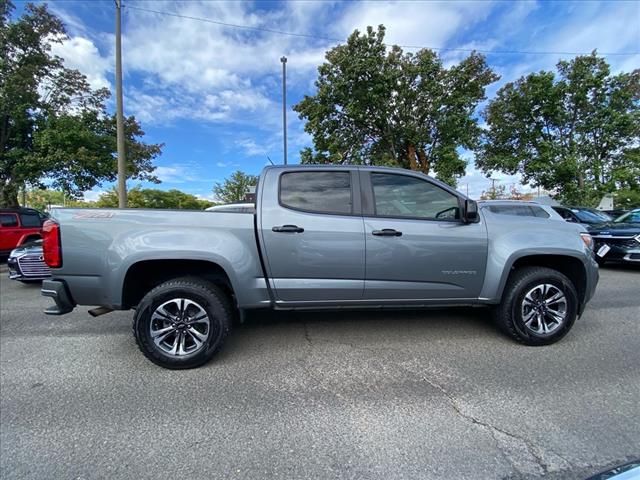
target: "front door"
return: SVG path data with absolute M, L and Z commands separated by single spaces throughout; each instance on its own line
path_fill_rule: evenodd
M 264 181 L 262 196 L 260 224 L 267 272 L 273 283 L 278 301 L 286 303 L 325 304 L 336 301 L 361 300 L 364 288 L 364 226 L 359 210 L 359 187 L 357 171 L 342 169 L 325 170 L 319 169 L 308 169 L 297 171 L 270 169 Z
M 409 174 L 368 171 L 364 168 L 361 173 L 361 181 L 367 192 L 364 197 L 368 199 L 363 208 L 366 245 L 366 274 L 364 298 L 371 300 L 415 301 L 477 298 L 481 290 L 486 266 L 487 246 L 487 233 L 484 223 L 462 223 L 460 201 L 457 195 L 425 177 Z

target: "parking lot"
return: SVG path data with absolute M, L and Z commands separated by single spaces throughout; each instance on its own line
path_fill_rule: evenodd
M 50 301 L 39 296 L 39 286 L 9 281 L 1 265 L 0 473 L 3 478 L 454 478 L 583 478 L 608 466 L 640 456 L 640 270 L 621 267 L 602 268 L 600 287 L 583 317 L 561 343 L 542 348 L 523 348 L 495 331 L 482 308 L 412 312 L 268 313 L 251 315 L 246 324 L 238 325 L 220 355 L 202 369 L 172 372 L 152 365 L 137 349 L 131 334 L 131 312 L 119 312 L 93 319 L 81 308 L 64 317 L 48 317 L 40 312 Z

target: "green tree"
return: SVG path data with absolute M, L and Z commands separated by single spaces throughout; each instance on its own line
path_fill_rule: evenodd
M 90 87 L 85 76 L 76 70 L 65 68 L 61 58 L 52 54 L 51 46 L 67 38 L 63 22 L 48 11 L 46 5 L 27 4 L 23 15 L 14 21 L 10 18 L 14 7 L 9 0 L 0 0 L 0 206 L 16 206 L 18 202 L 17 191 L 27 186 L 43 187 L 43 178 L 49 179 L 50 187 L 62 190 L 68 195 L 77 197 L 102 181 L 114 181 L 117 173 L 115 118 L 106 112 L 105 103 L 110 94 L 106 89 L 94 91 Z M 127 159 L 127 177 L 155 182 L 152 161 L 161 151 L 161 145 L 145 144 L 139 139 L 145 134 L 133 116 L 125 120 Z
M 611 76 L 609 64 L 594 52 L 590 55 L 579 56 L 570 61 L 560 61 L 557 65 L 557 76 L 552 72 L 543 71 L 529 75 L 502 87 L 483 113 L 489 127 L 480 153 L 477 157 L 477 165 L 486 173 L 497 170 L 511 174 L 520 173 L 524 181 L 556 192 L 561 200 L 575 204 L 595 205 L 604 193 L 610 193 L 620 188 L 635 190 L 640 189 L 640 155 L 637 147 L 640 140 L 640 70 Z
M 143 189 L 140 185 L 129 190 L 128 195 L 128 207 L 133 208 L 183 209 L 187 209 L 202 210 L 213 205 L 213 202 L 199 199 L 195 196 L 176 189 L 172 189 L 167 191 L 156 189 Z M 107 208 L 118 208 L 118 196 L 116 188 L 113 188 L 108 191 L 101 194 L 96 203 L 96 207 Z
M 498 186 L 493 185 L 492 187 L 485 191 L 483 191 L 480 197 L 480 200 L 490 200 L 505 199 L 509 196 L 506 191 L 506 187 L 503 185 L 496 185 Z
M 32 208 L 35 208 L 41 211 L 45 211 L 52 205 L 62 205 L 68 207 L 78 208 L 95 206 L 94 202 L 88 202 L 68 197 L 64 192 L 48 189 L 32 189 L 26 192 L 26 205 Z
M 240 171 L 236 171 L 222 183 L 216 183 L 213 189 L 213 192 L 217 198 L 224 203 L 240 203 L 244 201 L 245 197 L 248 192 L 250 187 L 258 185 L 258 177 L 254 175 L 250 175 Z
M 305 122 L 305 130 L 313 137 L 314 149 L 307 148 L 301 152 L 301 163 L 345 163 L 396 166 L 429 173 L 433 172 L 444 181 L 455 185 L 456 178 L 464 174 L 466 163 L 458 154 L 458 147 L 473 149 L 477 147 L 480 131 L 473 114 L 479 102 L 485 99 L 485 87 L 499 78 L 488 67 L 483 56 L 474 53 L 453 67 L 445 68 L 437 54 L 426 48 L 415 53 L 404 53 L 400 47 L 394 46 L 388 49 L 384 42 L 385 28 L 381 24 L 376 31 L 370 27 L 362 35 L 356 30 L 345 43 L 326 52 L 326 61 L 318 68 L 317 91 L 314 96 L 307 96 L 293 108 Z

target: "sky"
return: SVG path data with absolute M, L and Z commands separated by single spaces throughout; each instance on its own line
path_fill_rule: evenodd
M 144 141 L 164 144 L 162 155 L 155 160 L 161 184 L 152 188 L 177 189 L 213 200 L 212 187 L 238 169 L 257 175 L 268 162 L 283 163 L 282 86 L 282 55 L 287 56 L 288 163 L 298 163 L 300 149 L 313 144 L 292 106 L 315 91 L 314 82 L 326 51 L 345 39 L 355 30 L 384 24 L 387 30 L 386 43 L 438 49 L 446 65 L 455 65 L 473 49 L 484 52 L 490 65 L 502 78 L 486 89 L 490 99 L 502 85 L 532 71 L 551 70 L 558 61 L 597 49 L 609 61 L 614 72 L 640 69 L 640 1 L 458 1 L 400 2 L 268 1 L 250 2 L 142 0 L 123 0 L 123 30 L 124 114 L 136 116 L 146 133 Z M 61 0 L 48 2 L 50 9 L 64 20 L 70 37 L 53 51 L 64 59 L 67 66 L 84 72 L 93 87 L 107 87 L 115 91 L 114 0 Z M 468 163 L 467 173 L 459 182 L 458 189 L 476 199 L 492 182 L 474 167 L 473 153 L 463 152 Z M 519 178 L 494 172 L 493 177 L 506 186 L 519 183 Z M 85 194 L 85 199 L 93 200 L 111 184 L 104 184 Z M 18 16 L 25 3 L 14 0 Z M 253 29 L 224 26 L 217 21 Z M 129 181 L 128 187 L 140 184 Z

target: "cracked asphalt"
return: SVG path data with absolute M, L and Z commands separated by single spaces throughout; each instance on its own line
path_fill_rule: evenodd
M 409 312 L 255 313 L 235 329 L 221 353 L 203 369 L 169 372 L 153 365 L 138 352 L 131 334 L 131 312 L 118 312 L 92 319 L 83 307 L 64 317 L 48 317 L 41 313 L 49 300 L 39 296 L 39 286 L 8 281 L 5 266 L 0 269 L 0 477 L 41 479 L 210 478 L 469 479 L 582 479 L 612 465 L 640 457 L 640 269 L 602 268 L 599 289 L 585 313 L 562 343 L 537 349 L 517 345 L 493 329 L 483 308 Z

